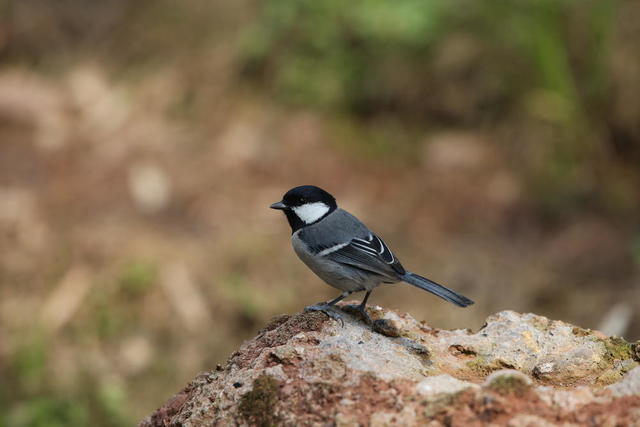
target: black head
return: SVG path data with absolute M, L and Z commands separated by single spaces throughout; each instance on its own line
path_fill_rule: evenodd
M 275 203 L 270 206 L 273 209 L 283 210 L 286 215 L 293 232 L 305 226 L 313 224 L 317 222 L 335 210 L 337 205 L 334 197 L 324 190 L 318 187 L 310 185 L 306 185 L 293 188 L 284 195 L 282 201 Z

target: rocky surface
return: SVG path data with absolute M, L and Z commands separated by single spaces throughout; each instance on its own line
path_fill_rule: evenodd
M 226 365 L 201 374 L 164 405 L 141 422 L 140 426 L 258 425 L 296 425 L 379 426 L 396 425 L 511 426 L 640 426 L 640 345 L 537 315 L 504 311 L 490 316 L 480 331 L 434 329 L 406 315 L 374 307 L 369 309 L 375 324 L 368 325 L 349 315 L 344 316 L 344 325 L 317 312 L 277 317 L 254 338 L 246 342 L 231 356 Z

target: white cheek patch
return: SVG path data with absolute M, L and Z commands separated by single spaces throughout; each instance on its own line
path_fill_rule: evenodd
M 295 213 L 301 220 L 307 224 L 313 223 L 322 217 L 330 210 L 329 206 L 322 202 L 315 202 L 302 205 L 297 207 L 293 207 L 292 209 Z

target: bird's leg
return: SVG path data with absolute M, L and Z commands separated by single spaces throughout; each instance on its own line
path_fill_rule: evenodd
M 330 301 L 323 303 L 324 304 L 329 306 L 333 306 L 337 303 L 353 293 L 353 291 L 346 291 L 342 293 L 338 296 L 338 297 Z
M 373 290 L 368 290 L 366 293 L 364 298 L 360 305 L 349 305 L 344 307 L 344 308 L 356 311 L 363 317 L 366 323 L 371 324 L 373 323 L 373 321 L 366 311 L 366 304 L 369 297 L 372 291 Z
M 305 312 L 316 311 L 320 311 L 324 313 L 332 319 L 340 321 L 343 326 L 344 322 L 341 315 L 336 311 L 335 304 L 342 300 L 351 294 L 354 291 L 345 291 L 336 298 L 327 302 L 323 302 L 309 306 L 305 307 L 304 310 Z
M 363 300 L 359 306 L 359 310 L 364 310 L 369 297 L 372 292 L 372 290 L 368 290 L 370 291 L 367 291 Z

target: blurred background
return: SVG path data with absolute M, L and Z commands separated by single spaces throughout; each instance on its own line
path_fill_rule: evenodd
M 377 289 L 370 302 L 405 312 L 435 327 L 478 329 L 487 315 L 505 309 L 536 313 L 637 340 L 640 333 L 640 3 L 633 0 L 440 1 L 186 0 L 106 0 L 88 3 L 80 0 L 0 0 L 0 426 L 131 426 L 162 403 L 200 371 L 213 368 L 276 314 L 298 312 L 303 306 L 337 296 L 294 257 L 284 216 L 267 208 L 294 185 L 316 184 L 332 192 L 341 204 L 384 237 L 406 265 L 471 297 L 477 304 L 463 310 L 405 285 Z

